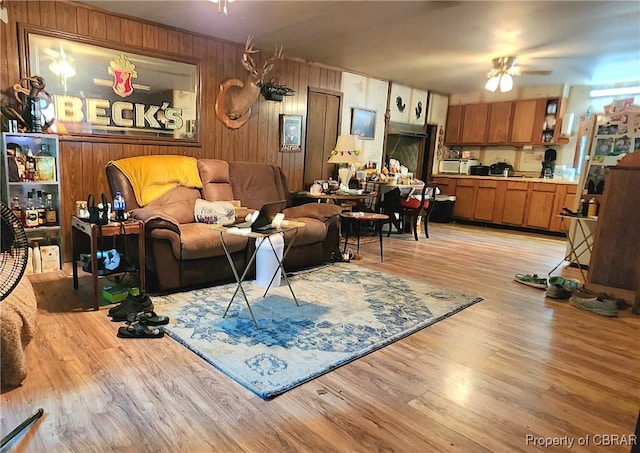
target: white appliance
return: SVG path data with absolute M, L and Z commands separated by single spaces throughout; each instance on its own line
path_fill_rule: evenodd
M 479 165 L 479 161 L 476 159 L 462 159 L 460 162 L 460 169 L 459 173 L 462 174 L 469 175 L 471 167 Z
M 460 170 L 461 160 L 459 159 L 446 159 L 440 161 L 439 166 L 439 173 L 446 173 L 459 174 Z

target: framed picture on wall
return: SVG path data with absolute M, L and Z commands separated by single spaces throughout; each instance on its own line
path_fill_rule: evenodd
M 373 140 L 375 135 L 375 123 L 376 113 L 375 111 L 358 108 L 352 108 L 351 125 L 350 133 L 353 135 L 357 135 L 360 139 Z
M 293 152 L 301 150 L 302 120 L 302 115 L 286 115 L 282 114 L 280 117 L 281 128 L 280 137 L 280 145 L 281 151 L 286 151 Z

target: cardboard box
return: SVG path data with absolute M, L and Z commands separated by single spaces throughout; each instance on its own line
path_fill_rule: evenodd
M 102 297 L 110 303 L 117 303 L 121 302 L 126 299 L 129 293 L 130 288 L 114 286 L 106 286 L 102 288 Z
M 45 246 L 40 246 L 41 262 L 42 272 L 48 272 L 61 269 L 60 264 L 60 260 L 59 245 L 47 245 Z

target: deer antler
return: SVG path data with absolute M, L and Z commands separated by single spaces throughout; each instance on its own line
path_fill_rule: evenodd
M 271 57 L 266 59 L 263 66 L 262 77 L 263 77 L 272 70 L 278 60 L 284 60 L 283 50 L 283 46 L 278 47 L 276 43 L 274 55 Z
M 241 63 L 245 69 L 252 73 L 257 73 L 257 70 L 254 59 L 251 56 L 251 54 L 255 54 L 261 51 L 254 49 L 252 42 L 253 38 L 250 34 L 247 39 L 243 53 L 242 59 Z

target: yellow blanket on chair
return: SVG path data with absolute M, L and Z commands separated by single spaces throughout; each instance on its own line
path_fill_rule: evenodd
M 199 174 L 196 159 L 192 157 L 172 155 L 155 155 L 151 156 L 140 156 L 122 159 L 110 162 L 121 170 L 131 183 L 137 201 L 140 206 L 144 206 L 173 189 L 180 186 L 195 188 L 202 188 L 202 183 Z

